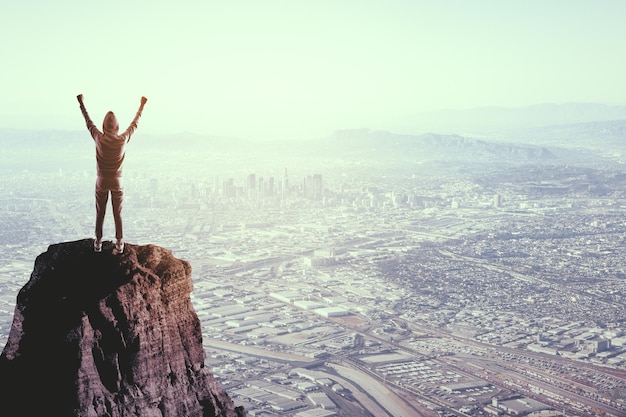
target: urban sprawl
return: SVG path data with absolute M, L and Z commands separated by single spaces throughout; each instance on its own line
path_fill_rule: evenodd
M 626 241 L 625 194 L 603 190 L 619 179 L 611 172 L 559 166 L 536 166 L 463 173 L 453 168 L 448 174 L 421 176 L 420 171 L 392 172 L 358 167 L 358 176 L 346 166 L 339 168 L 282 167 L 261 172 L 251 160 L 240 172 L 214 172 L 190 177 L 163 169 L 160 174 L 127 169 L 124 217 L 128 243 L 161 245 L 192 264 L 194 287 L 191 298 L 202 325 L 207 364 L 234 400 L 252 416 L 518 416 L 626 416 L 626 274 Z M 25 171 L 2 173 L 0 205 L 0 348 L 7 340 L 18 290 L 27 282 L 36 256 L 51 244 L 90 237 L 93 226 L 93 177 L 87 171 Z M 104 231 L 112 239 L 113 222 L 108 212 Z

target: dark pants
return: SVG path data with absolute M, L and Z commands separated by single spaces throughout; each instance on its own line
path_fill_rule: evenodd
M 96 207 L 96 215 L 95 236 L 98 241 L 102 241 L 103 231 L 103 225 L 109 193 L 111 194 L 111 199 L 113 214 L 115 225 L 115 235 L 117 239 L 122 239 L 123 235 L 122 220 L 121 215 L 123 204 L 123 187 L 121 178 L 117 177 L 110 178 L 98 177 L 96 183 L 95 191 Z

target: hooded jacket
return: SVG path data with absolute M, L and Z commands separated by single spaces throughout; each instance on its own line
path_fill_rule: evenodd
M 118 134 L 119 128 L 119 124 L 115 115 L 112 111 L 107 112 L 103 120 L 102 133 L 97 127 L 90 118 L 84 105 L 81 104 L 80 107 L 86 122 L 87 128 L 94 140 L 96 147 L 97 175 L 103 178 L 114 178 L 122 176 L 126 145 L 130 140 L 131 136 L 137 128 L 138 121 L 141 116 L 142 107 L 140 107 L 131 123 L 126 130 L 122 134 Z

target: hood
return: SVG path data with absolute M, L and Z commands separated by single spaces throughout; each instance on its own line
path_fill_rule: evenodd
M 105 116 L 103 122 L 103 131 L 104 133 L 108 133 L 117 134 L 119 129 L 119 125 L 117 119 L 115 115 L 112 111 L 109 111 Z

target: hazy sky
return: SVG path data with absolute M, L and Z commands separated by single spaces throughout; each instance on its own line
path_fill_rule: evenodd
M 131 119 L 142 95 L 149 98 L 140 129 L 152 133 L 192 132 L 253 138 L 324 137 L 336 129 L 364 127 L 393 130 L 391 121 L 429 110 L 462 109 L 493 105 L 510 107 L 549 102 L 594 102 L 612 104 L 626 104 L 626 24 L 626 1 L 618 0 L 484 0 L 404 0 L 356 1 L 346 0 L 158 1 L 53 1 L 19 0 L 0 3 L 1 64 L 0 127 L 23 128 L 83 129 L 83 123 L 74 96 L 84 92 L 87 107 L 98 125 L 107 110 L 114 110 L 123 125 Z

